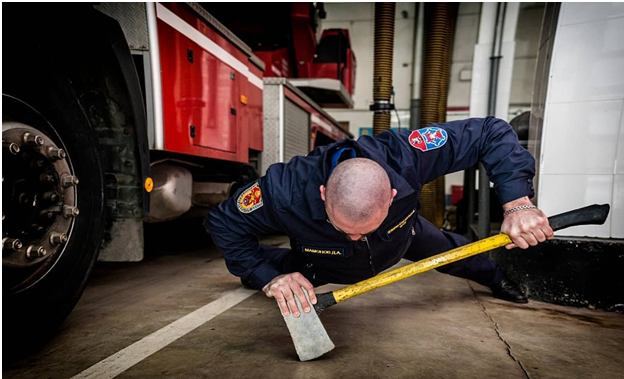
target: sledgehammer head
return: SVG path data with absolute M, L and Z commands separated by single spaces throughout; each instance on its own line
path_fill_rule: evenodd
M 293 317 L 292 308 L 289 316 L 283 316 L 288 328 L 300 361 L 307 361 L 315 359 L 332 350 L 335 346 L 329 337 L 319 318 L 318 313 L 328 306 L 315 307 L 315 310 L 308 313 L 301 311 L 298 318 Z M 298 299 L 295 297 L 298 308 L 303 309 Z M 324 303 L 317 295 L 317 305 Z M 309 300 L 307 292 L 304 290 L 305 295 Z M 333 295 L 331 293 L 322 295 L 331 295 L 333 300 Z

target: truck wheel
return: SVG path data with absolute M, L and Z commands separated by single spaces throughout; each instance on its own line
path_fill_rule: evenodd
M 28 90 L 28 86 L 12 86 L 10 82 L 4 89 L 2 114 L 3 161 L 2 245 L 3 253 L 3 330 L 11 348 L 7 357 L 36 345 L 37 341 L 47 338 L 67 316 L 80 298 L 97 257 L 105 225 L 103 172 L 93 131 L 69 81 L 57 80 L 56 88 Z

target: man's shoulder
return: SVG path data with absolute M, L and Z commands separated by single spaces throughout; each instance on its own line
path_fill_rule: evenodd
M 265 175 L 265 183 L 268 187 L 274 208 L 278 210 L 290 207 L 306 198 L 306 193 L 310 185 L 315 186 L 314 182 L 319 181 L 321 165 L 321 156 L 297 156 L 293 158 L 287 163 L 277 163 L 270 166 Z
M 401 167 L 413 165 L 414 155 L 410 148 L 409 140 L 410 130 L 405 130 L 399 131 L 389 130 L 373 136 L 368 135 L 362 136 L 357 140 L 356 145 L 361 154 L 365 157 L 374 160 L 383 165 L 384 163 L 395 171 L 401 171 Z
M 405 149 L 410 146 L 408 141 L 411 130 L 405 130 L 397 131 L 393 130 L 388 130 L 374 136 L 368 135 L 361 135 L 356 142 L 356 145 L 361 149 L 365 149 L 374 152 L 387 152 L 388 150 L 393 151 L 400 151 Z

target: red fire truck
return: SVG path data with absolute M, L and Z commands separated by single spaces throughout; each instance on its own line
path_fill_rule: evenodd
M 286 160 L 313 148 L 350 135 L 302 90 L 283 78 L 264 79 L 265 63 L 255 55 L 252 49 L 197 3 L 14 4 L 3 6 L 3 224 L 3 295 L 5 327 L 32 335 L 46 333 L 65 318 L 80 297 L 96 259 L 111 261 L 137 261 L 143 258 L 143 222 L 164 222 L 211 208 L 256 177 L 269 163 Z M 345 73 L 347 62 L 337 61 L 336 71 L 329 70 L 326 63 L 308 68 L 319 78 L 340 73 L 336 78 L 341 94 L 353 92 L 354 58 L 350 52 L 350 69 Z

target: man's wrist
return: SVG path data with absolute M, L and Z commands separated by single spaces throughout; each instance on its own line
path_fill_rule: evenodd
M 505 217 L 510 214 L 515 212 L 525 210 L 532 209 L 536 209 L 537 207 L 533 205 L 522 205 L 520 206 L 514 207 L 507 210 L 503 212 L 503 217 Z
M 534 204 L 531 201 L 528 196 L 525 196 L 509 202 L 503 204 L 503 210 L 506 211 L 510 210 L 510 209 L 522 206 L 529 206 Z

